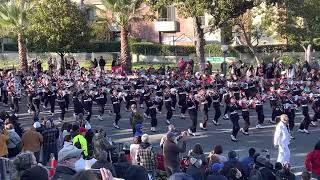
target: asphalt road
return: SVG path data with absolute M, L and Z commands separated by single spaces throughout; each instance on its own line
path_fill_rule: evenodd
M 230 140 L 231 124 L 230 120 L 225 120 L 221 118 L 219 121 L 222 126 L 214 126 L 211 121 L 215 113 L 211 107 L 209 114 L 209 118 L 210 120 L 207 131 L 202 131 L 198 127 L 197 136 L 188 138 L 187 147 L 188 150 L 192 148 L 195 143 L 200 143 L 206 153 L 211 152 L 214 146 L 220 144 L 223 146 L 225 155 L 231 150 L 237 151 L 240 157 L 246 156 L 249 148 L 254 147 L 258 152 L 264 149 L 268 149 L 270 151 L 272 163 L 276 161 L 277 155 L 277 150 L 273 146 L 274 125 L 269 124 L 268 121 L 271 116 L 271 110 L 268 101 L 264 105 L 265 120 L 264 129 L 256 129 L 255 126 L 257 123 L 257 117 L 255 111 L 251 110 L 250 115 L 251 126 L 249 136 L 245 136 L 239 132 L 238 137 L 239 142 L 233 142 Z M 91 120 L 91 124 L 94 129 L 102 128 L 106 130 L 108 135 L 116 142 L 131 143 L 132 139 L 132 134 L 129 123 L 130 112 L 126 112 L 124 109 L 124 105 L 122 103 L 121 115 L 122 117 L 119 123 L 121 130 L 114 129 L 112 125 L 115 117 L 111 114 L 105 113 L 103 122 L 97 119 L 97 107 L 93 106 L 93 115 Z M 291 154 L 291 163 L 293 167 L 293 171 L 298 174 L 304 170 L 304 162 L 306 154 L 313 149 L 314 145 L 320 138 L 320 127 L 310 127 L 310 134 L 302 134 L 298 132 L 295 132 L 295 140 L 292 141 L 290 146 Z M 166 113 L 164 109 L 161 114 L 157 114 L 158 120 L 158 125 L 156 134 L 150 131 L 150 120 L 145 118 L 144 127 L 144 132 L 150 135 L 150 138 L 153 144 L 160 150 L 159 145 L 160 139 L 167 130 L 165 119 Z M 20 103 L 19 121 L 25 129 L 30 128 L 33 122 L 32 116 L 27 113 L 27 107 L 26 100 L 23 98 Z M 178 107 L 171 122 L 180 130 L 186 130 L 191 125 L 191 121 L 188 117 L 184 119 L 179 118 L 180 110 Z M 65 122 L 73 122 L 73 108 L 70 108 L 66 115 Z M 299 124 L 302 120 L 302 116 L 301 112 L 297 112 L 295 122 L 296 122 L 295 131 L 297 130 Z M 56 104 L 56 111 L 53 118 L 58 121 L 59 113 L 59 109 Z M 49 112 L 45 110 L 41 106 L 43 115 L 49 117 Z M 9 111 L 9 108 L 0 105 L 0 111 L 4 110 Z M 112 105 L 108 104 L 105 109 L 112 109 Z M 240 126 L 243 127 L 243 121 L 240 117 Z M 202 120 L 202 116 L 198 116 L 198 121 Z M 313 113 L 310 107 L 311 115 L 309 116 L 313 117 Z M 140 109 L 141 113 L 145 111 L 145 109 Z M 223 106 L 221 110 L 225 110 Z

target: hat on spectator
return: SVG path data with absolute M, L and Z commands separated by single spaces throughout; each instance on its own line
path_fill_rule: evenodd
M 171 132 L 170 131 L 167 135 L 167 140 L 169 140 L 173 142 L 175 137 L 175 134 Z
M 36 129 L 41 127 L 40 121 L 39 123 L 38 121 L 34 123 L 33 125 L 34 129 L 35 127 Z
M 185 173 L 176 173 L 172 175 L 171 175 L 168 180 L 194 180 L 193 177 Z
M 48 172 L 44 167 L 38 166 L 34 166 L 36 167 L 33 167 L 27 170 L 21 175 L 20 180 L 31 180 L 35 179 L 40 180 L 46 180 L 50 179 L 48 177 Z
M 58 158 L 58 162 L 61 162 L 68 159 L 76 158 L 80 157 L 83 150 L 81 149 L 79 149 L 74 146 L 68 146 L 71 148 L 64 148 L 59 151 Z
M 82 127 L 79 129 L 80 134 L 81 133 L 82 133 L 86 132 L 86 128 Z
M 237 153 L 234 151 L 230 151 L 228 154 L 228 158 L 230 159 L 235 158 L 237 157 Z
M 213 172 L 217 172 L 221 170 L 224 166 L 224 164 L 222 163 L 214 163 L 211 167 L 211 171 Z
M 147 134 L 143 134 L 141 138 L 141 141 L 145 143 L 149 142 L 149 135 Z

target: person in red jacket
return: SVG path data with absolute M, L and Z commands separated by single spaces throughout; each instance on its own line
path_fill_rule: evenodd
M 307 170 L 308 171 L 312 173 L 312 177 L 318 179 L 316 180 L 320 180 L 320 141 L 318 141 L 313 151 L 309 152 L 307 156 L 305 161 L 305 165 Z

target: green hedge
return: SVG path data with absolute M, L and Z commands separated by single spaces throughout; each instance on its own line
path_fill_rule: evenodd
M 300 52 L 304 52 L 304 50 L 301 46 L 297 45 L 261 45 L 257 47 L 257 51 L 258 53 L 262 53 L 266 51 L 269 52 L 281 51 L 284 52 L 293 52 L 291 51 Z M 244 53 L 250 53 L 250 51 L 248 47 L 246 46 L 235 46 L 234 49 L 239 52 Z M 320 46 L 318 45 L 314 45 L 313 48 L 314 49 L 317 51 L 320 51 Z
M 18 45 L 16 44 L 4 44 L 4 51 L 18 51 Z
M 156 44 L 143 42 L 141 43 L 133 43 L 131 46 L 131 51 L 133 54 L 150 55 L 161 55 L 165 56 L 176 55 L 180 56 L 187 55 L 194 53 L 195 53 L 195 46 L 174 46 L 168 45 Z
M 89 50 L 86 51 L 91 52 L 120 52 L 120 42 L 108 42 L 102 43 L 98 42 L 100 43 L 90 43 L 90 45 L 88 46 L 90 46 Z

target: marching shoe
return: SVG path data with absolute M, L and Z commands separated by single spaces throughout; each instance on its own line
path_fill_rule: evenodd
M 215 126 L 219 126 L 220 125 L 217 121 L 213 120 L 212 121 Z
M 243 130 L 245 129 L 241 128 L 240 131 L 242 133 L 245 135 L 249 135 L 249 133 Z
M 113 123 L 114 128 L 119 129 L 121 128 L 117 125 L 118 124 Z
M 237 140 L 235 136 L 233 135 L 231 135 L 231 140 L 234 142 L 238 141 Z

